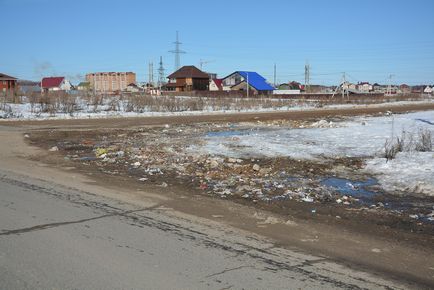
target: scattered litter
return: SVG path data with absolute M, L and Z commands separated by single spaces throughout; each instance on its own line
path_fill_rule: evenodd
M 221 215 L 210 215 L 214 218 L 222 218 L 225 216 Z
M 138 162 L 136 162 L 132 165 L 136 168 L 140 167 L 141 163 L 137 161 Z
M 303 197 L 301 200 L 305 202 L 309 202 L 309 203 L 314 201 L 313 198 L 309 197 L 305 196 L 307 197 Z
M 52 152 L 58 151 L 60 149 L 56 146 L 54 146 L 50 148 L 49 151 Z
M 103 155 L 105 156 L 101 158 L 103 158 L 107 155 L 108 151 L 106 148 L 96 148 L 95 150 L 95 154 L 97 157 L 101 157 Z

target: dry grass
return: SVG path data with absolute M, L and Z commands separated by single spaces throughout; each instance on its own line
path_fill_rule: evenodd
M 365 104 L 393 101 L 389 98 L 370 97 L 364 96 L 350 97 L 350 100 L 320 96 L 294 96 L 290 98 L 281 98 L 277 96 L 257 95 L 251 98 L 239 97 L 207 97 L 195 96 L 189 97 L 165 96 L 158 96 L 141 93 L 113 95 L 95 94 L 91 92 L 75 92 L 71 95 L 64 92 L 51 92 L 47 94 L 34 93 L 26 96 L 21 96 L 16 94 L 0 95 L 0 103 L 3 103 L 4 111 L 10 109 L 4 104 L 16 104 L 29 103 L 31 108 L 31 113 L 37 116 L 48 113 L 51 117 L 57 114 L 68 114 L 72 116 L 78 112 L 95 113 L 106 111 L 115 112 L 132 112 L 136 113 L 153 112 L 177 112 L 200 111 L 236 111 L 289 109 L 295 107 L 305 107 L 309 108 L 322 107 L 326 105 L 350 103 Z M 408 100 L 414 97 L 403 97 L 398 100 Z
M 428 152 L 432 151 L 433 146 L 432 139 L 432 134 L 430 130 L 422 128 L 419 128 L 417 132 L 402 131 L 400 136 L 396 137 L 395 139 L 391 138 L 386 140 L 384 148 L 385 147 L 384 156 L 388 161 L 394 159 L 399 152 L 415 152 L 413 151 L 422 152 Z

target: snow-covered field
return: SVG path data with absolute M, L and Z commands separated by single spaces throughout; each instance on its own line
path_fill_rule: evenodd
M 311 109 L 318 106 L 318 101 L 304 101 L 289 99 L 271 99 L 267 98 L 261 99 L 226 99 L 224 100 L 213 98 L 171 97 L 162 96 L 158 97 L 147 96 L 142 99 L 139 97 L 122 98 L 114 96 L 107 96 L 97 102 L 94 100 L 87 100 L 80 97 L 71 97 L 64 99 L 61 98 L 53 99 L 47 104 L 42 105 L 37 102 L 30 103 L 25 97 L 23 103 L 0 103 L 0 120 L 39 120 L 104 118 L 123 117 L 169 116 L 174 115 L 196 115 L 218 113 L 255 112 L 270 111 L 281 111 Z M 75 105 L 71 110 L 71 104 Z
M 190 149 L 204 154 L 221 155 L 237 158 L 262 157 L 278 157 L 283 156 L 297 159 L 320 160 L 327 158 L 352 157 L 361 157 L 366 159 L 366 165 L 364 171 L 377 177 L 380 183 L 386 190 L 397 191 L 412 191 L 434 196 L 434 152 L 399 152 L 395 159 L 388 161 L 383 157 L 385 142 L 388 138 L 396 138 L 402 131 L 413 132 L 416 140 L 419 130 L 429 130 L 434 137 L 434 111 L 412 113 L 379 117 L 360 117 L 347 121 L 336 123 L 324 121 L 314 124 L 314 128 L 275 128 L 258 127 L 247 130 L 238 130 L 218 132 L 206 135 L 204 146 L 196 146 Z
M 391 103 L 375 104 L 361 104 L 357 105 L 351 104 L 332 104 L 319 106 L 318 101 L 314 101 L 290 99 L 283 100 L 279 99 L 233 99 L 233 102 L 222 103 L 217 99 L 212 99 L 202 98 L 199 105 L 192 104 L 188 102 L 197 102 L 198 98 L 184 97 L 181 96 L 172 98 L 166 97 L 160 97 L 162 103 L 167 101 L 166 105 L 158 105 L 159 99 L 149 100 L 154 103 L 151 105 L 142 104 L 138 100 L 139 105 L 133 104 L 137 100 L 133 101 L 126 99 L 120 99 L 112 96 L 104 98 L 101 103 L 96 105 L 89 104 L 93 102 L 77 97 L 73 102 L 75 107 L 72 111 L 68 107 L 67 102 L 57 100 L 52 104 L 52 110 L 42 110 L 39 102 L 32 105 L 29 101 L 18 104 L 10 103 L 0 103 L 0 120 L 29 120 L 82 119 L 128 117 L 132 117 L 188 115 L 198 115 L 220 113 L 257 112 L 282 111 L 297 111 L 309 109 L 322 109 L 326 108 L 333 109 L 357 107 L 363 107 L 367 108 L 372 107 L 390 106 Z M 400 106 L 408 104 L 427 103 L 433 103 L 434 99 L 426 99 L 421 101 L 402 101 L 393 103 L 394 106 Z M 198 106 L 200 109 L 193 109 Z

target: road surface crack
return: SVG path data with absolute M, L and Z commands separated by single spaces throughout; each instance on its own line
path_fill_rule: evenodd
M 126 211 L 117 213 L 112 213 L 94 217 L 90 218 L 72 221 L 52 223 L 45 224 L 24 228 L 12 230 L 3 231 L 0 236 L 17 235 L 30 232 L 43 230 L 71 224 L 77 224 L 90 221 L 95 220 L 116 216 L 126 216 L 129 214 L 144 211 L 151 210 L 156 208 L 160 206 L 159 204 L 157 205 L 142 209 Z
M 244 268 L 253 268 L 253 266 L 243 265 L 241 266 L 240 266 L 233 268 L 226 269 L 220 272 L 219 272 L 212 274 L 209 275 L 204 278 L 208 278 L 224 274 L 231 271 L 238 270 Z

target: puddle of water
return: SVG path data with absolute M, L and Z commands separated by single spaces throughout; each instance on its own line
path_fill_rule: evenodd
M 212 131 L 207 133 L 206 136 L 207 137 L 231 137 L 236 136 L 249 135 L 251 131 L 232 130 L 227 130 L 229 131 Z
M 321 181 L 321 184 L 332 188 L 338 192 L 342 194 L 356 197 L 360 198 L 361 197 L 372 197 L 378 193 L 371 191 L 366 187 L 376 185 L 378 184 L 377 179 L 371 178 L 365 181 L 353 181 L 348 179 L 333 177 L 329 177 L 331 178 L 326 178 Z
M 360 202 L 369 205 L 375 204 L 374 197 L 383 193 L 379 192 L 375 192 L 368 189 L 369 186 L 377 185 L 378 183 L 375 178 L 371 178 L 365 181 L 355 181 L 342 178 L 330 177 L 322 180 L 321 183 L 322 184 L 333 189 L 341 194 L 352 196 L 358 198 Z M 424 204 L 420 204 L 407 200 L 392 200 L 386 199 L 382 201 L 385 208 L 391 210 L 404 211 L 412 210 L 418 212 L 423 212 L 433 208 L 432 203 Z M 434 223 L 433 217 L 419 214 L 418 220 L 425 223 Z

